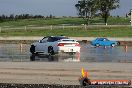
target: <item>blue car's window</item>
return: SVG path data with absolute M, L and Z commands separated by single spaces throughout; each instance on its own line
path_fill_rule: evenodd
M 106 38 L 105 37 L 103 41 L 110 41 Z
M 106 38 L 99 38 L 98 41 L 110 41 Z
M 97 40 L 99 41 L 103 41 L 103 39 L 101 38 L 99 39 Z

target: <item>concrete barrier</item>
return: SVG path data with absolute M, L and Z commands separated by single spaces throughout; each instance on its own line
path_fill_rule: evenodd
M 35 41 L 40 40 L 44 37 L 39 36 L 33 37 L 35 36 L 27 36 L 29 37 L 23 36 L 19 36 L 17 37 L 0 37 L 0 43 L 11 43 L 15 44 L 13 43 L 17 44 L 18 43 L 29 44 Z M 121 42 L 120 43 L 120 45 L 125 46 L 126 45 L 131 46 L 132 44 L 132 38 L 113 38 L 109 37 L 108 39 L 115 41 Z M 89 44 L 90 42 L 91 41 L 97 38 L 95 37 L 71 37 L 69 38 L 75 39 L 80 42 L 86 43 Z
M 4 37 L 0 37 L 0 40 L 39 40 L 43 38 L 43 36 L 18 36 L 14 37 L 10 36 L 6 37 L 7 36 Z M 132 38 L 128 37 L 123 37 L 117 38 L 111 37 L 107 37 L 108 39 L 118 41 L 132 41 Z M 91 41 L 97 38 L 95 37 L 71 37 L 69 38 L 75 39 L 79 41 L 85 40 L 86 41 Z

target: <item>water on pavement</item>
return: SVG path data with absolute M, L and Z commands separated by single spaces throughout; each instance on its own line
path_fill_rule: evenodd
M 126 49 L 124 46 L 108 47 L 94 47 L 88 44 L 83 44 L 85 43 L 81 44 L 81 53 L 78 53 L 74 55 L 70 54 L 60 54 L 52 56 L 44 55 L 43 54 L 39 55 L 32 55 L 29 51 L 30 45 L 28 44 L 0 44 L 0 62 L 27 62 L 31 61 L 48 62 L 116 62 L 131 63 L 132 61 L 132 46 L 128 46 Z

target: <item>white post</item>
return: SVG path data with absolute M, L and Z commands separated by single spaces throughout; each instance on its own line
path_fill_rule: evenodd
M 52 31 L 53 27 L 51 24 L 51 29 Z
M 65 28 L 63 24 L 63 30 Z
M 87 28 L 87 25 L 85 23 L 84 27 L 86 31 Z
M 107 26 L 109 24 L 106 23 L 105 25 Z
M 132 8 L 131 10 L 131 27 L 132 25 Z
M 27 27 L 25 25 L 25 31 L 27 31 Z

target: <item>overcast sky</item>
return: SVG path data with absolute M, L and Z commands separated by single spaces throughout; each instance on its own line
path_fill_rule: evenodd
M 17 14 L 25 14 L 25 13 L 37 15 L 35 14 L 39 15 L 38 14 L 46 16 L 51 14 L 55 16 L 77 16 L 77 12 L 75 8 L 76 7 L 74 7 L 78 0 L 0 0 L 0 16 L 1 14 L 5 14 L 7 15 L 12 14 L 16 15 Z M 120 8 L 112 12 L 113 15 L 118 15 L 125 16 L 126 12 L 129 12 L 130 9 L 132 9 L 132 0 L 120 0 Z

